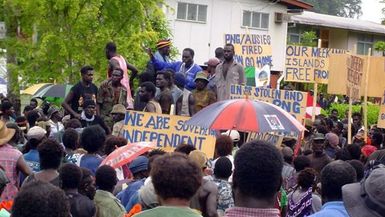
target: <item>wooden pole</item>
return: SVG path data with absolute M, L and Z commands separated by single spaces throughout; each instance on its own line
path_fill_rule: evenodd
M 317 103 L 318 87 L 318 84 L 316 78 L 314 81 L 313 97 L 312 114 L 312 120 L 313 124 L 315 120 L 316 107 Z M 318 48 L 322 48 L 321 47 L 322 40 L 320 39 L 318 39 Z
M 367 111 L 367 107 L 368 89 L 368 82 L 370 70 L 370 66 L 371 48 L 368 49 L 367 61 L 367 65 L 365 73 L 365 82 L 364 99 L 363 111 L 364 115 L 364 139 L 366 143 L 367 141 L 368 128 Z
M 346 94 L 349 94 L 349 103 L 348 120 L 348 145 L 352 144 L 352 128 L 351 130 L 352 122 L 352 93 L 351 89 L 349 93 Z M 353 50 L 352 54 L 355 55 L 357 50 L 356 44 L 355 45 L 354 43 Z

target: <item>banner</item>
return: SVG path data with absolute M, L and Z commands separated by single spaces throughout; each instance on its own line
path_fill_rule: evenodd
M 352 55 L 348 55 L 347 60 L 346 58 L 347 66 L 347 81 L 346 86 L 347 90 L 346 91 L 347 95 L 353 99 L 354 100 L 360 100 L 361 97 L 360 92 L 362 78 L 363 72 L 363 66 L 364 60 L 361 58 L 357 56 Z
M 205 152 L 208 157 L 212 158 L 214 154 L 215 142 L 215 131 L 202 128 L 195 126 L 185 125 L 184 123 L 190 118 L 188 117 L 150 113 L 134 111 L 127 111 L 125 119 L 125 129 L 124 136 L 128 141 L 129 143 L 142 142 L 154 142 L 157 148 L 161 148 L 167 151 L 173 151 L 178 144 L 189 144 L 194 145 L 196 149 Z
M 247 95 L 249 99 L 264 101 L 278 106 L 294 116 L 297 120 L 301 122 L 304 118 L 306 113 L 306 108 L 307 94 L 306 92 L 283 90 L 267 88 L 261 87 L 263 88 L 256 87 L 236 85 L 231 85 L 230 90 L 230 99 L 239 99 L 243 98 Z
M 283 139 L 284 136 L 280 135 L 277 135 L 269 133 L 256 133 L 252 132 L 248 135 L 246 143 L 247 142 L 254 140 L 259 140 L 266 141 L 271 143 L 279 149 L 281 149 L 281 146 Z
M 381 100 L 380 109 L 378 120 L 377 127 L 381 128 L 385 128 L 385 92 L 384 90 L 383 95 Z
M 255 87 L 266 87 L 270 85 L 270 78 L 271 74 L 270 71 L 270 67 L 269 65 L 265 65 L 262 69 L 256 71 L 255 76 Z M 254 86 L 253 84 L 252 86 Z
M 327 84 L 329 77 L 329 59 L 331 54 L 346 53 L 346 50 L 327 48 L 323 48 L 300 46 L 288 45 L 286 48 L 285 71 L 285 81 L 299 82 L 308 83 L 318 83 Z

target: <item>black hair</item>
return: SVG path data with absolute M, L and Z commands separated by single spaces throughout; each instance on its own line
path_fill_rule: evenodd
M 105 131 L 98 125 L 92 125 L 94 126 L 90 126 L 83 129 L 80 139 L 80 143 L 83 148 L 89 153 L 91 154 L 95 153 L 100 150 L 100 149 L 103 145 L 105 141 L 106 137 Z
M 232 172 L 232 164 L 230 160 L 226 157 L 221 157 L 217 159 L 215 163 L 214 172 L 215 177 L 223 179 L 227 179 L 231 176 Z
M 226 43 L 224 47 L 228 46 L 232 47 L 232 48 L 234 52 L 234 48 L 235 49 L 233 44 L 229 43 L 227 43 L 227 45 Z
M 64 192 L 59 188 L 49 183 L 41 181 L 35 181 L 28 183 L 22 187 L 20 191 L 17 195 L 15 199 L 12 207 L 11 216 L 16 217 L 66 217 L 70 216 L 70 205 Z
M 33 98 L 29 101 L 32 102 L 36 102 L 34 103 L 38 104 L 38 102 L 36 98 Z
M 145 88 L 146 90 L 147 91 L 153 93 L 150 95 L 155 96 L 156 92 L 156 86 L 151 82 L 144 82 L 140 84 L 141 89 L 142 88 Z
M 357 116 L 360 118 L 362 118 L 362 117 L 361 113 L 357 112 L 354 112 L 352 115 L 352 117 Z
M 167 70 L 160 70 L 162 71 L 157 71 L 156 75 L 158 76 L 159 75 L 163 75 L 164 79 L 168 81 L 168 85 L 167 86 L 171 85 L 172 79 L 173 79 L 172 76 L 171 72 Z
M 347 162 L 355 169 L 357 177 L 357 182 L 359 182 L 363 179 L 364 175 L 364 165 L 361 161 L 357 160 L 351 160 Z
M 83 195 L 88 197 L 91 201 L 92 199 L 93 201 L 95 192 L 90 193 L 88 190 L 90 190 L 89 189 L 88 185 L 90 181 L 93 182 L 93 179 L 94 177 L 92 173 L 89 169 L 85 168 L 80 168 L 82 173 L 82 177 L 80 182 L 79 185 L 78 189 L 79 193 Z
M 222 47 L 219 47 L 215 49 L 215 57 L 219 59 L 223 58 L 224 54 L 224 51 Z
M 117 50 L 116 44 L 113 42 L 108 42 L 106 45 L 105 49 L 110 52 L 111 52 L 115 53 Z
M 4 112 L 8 110 L 13 107 L 13 104 L 11 102 L 7 101 L 6 101 L 2 103 L 1 106 L 1 111 Z
M 74 150 L 78 148 L 77 146 L 79 142 L 79 133 L 75 130 L 71 128 L 69 128 L 64 131 L 62 138 L 63 145 L 67 148 Z
M 139 75 L 140 84 L 141 83 L 147 82 L 151 82 L 154 83 L 155 81 L 154 76 L 153 74 L 148 72 L 145 72 Z
M 70 189 L 78 189 L 79 186 L 82 178 L 82 171 L 76 164 L 68 163 L 62 166 L 59 171 L 59 178 L 61 182 L 61 188 L 65 190 Z
M 377 147 L 378 148 L 379 148 L 383 141 L 383 136 L 382 134 L 378 132 L 374 132 L 371 137 L 372 145 Z
M 338 160 L 328 164 L 323 168 L 321 172 L 322 199 L 325 203 L 325 201 L 342 201 L 342 186 L 352 183 L 356 182 L 356 177 L 357 177 L 355 169 L 348 163 L 344 161 Z
M 300 155 L 296 157 L 293 162 L 294 167 L 297 172 L 299 172 L 303 170 L 308 167 L 310 167 L 311 163 L 310 159 L 307 157 L 303 155 Z
M 89 72 L 87 71 L 91 71 L 95 69 L 94 68 L 90 66 L 83 66 L 80 71 L 83 76 L 85 74 Z
M 163 155 L 167 153 L 161 149 L 155 149 L 151 151 L 148 154 L 148 160 L 149 158 L 148 166 L 148 170 L 150 173 L 152 166 L 152 162 L 153 164 L 154 160 Z
M 270 143 L 265 141 L 255 140 L 243 145 L 237 152 L 235 156 L 234 163 L 235 168 L 233 175 L 233 189 L 238 189 L 242 195 L 260 199 L 270 199 L 274 197 L 278 191 L 281 185 L 281 176 L 283 165 L 283 161 L 282 156 L 278 149 Z
M 73 128 L 71 129 L 81 128 L 82 126 L 80 120 L 75 118 L 73 118 L 69 120 L 65 123 L 65 129 L 66 129 Z
M 182 51 L 188 51 L 192 57 L 193 59 L 195 54 L 193 49 L 189 48 L 186 48 Z
M 106 191 L 111 191 L 117 183 L 117 178 L 115 169 L 110 166 L 106 165 L 103 165 L 97 169 L 95 176 L 96 182 L 96 186 L 100 189 Z
M 126 138 L 111 135 L 106 138 L 104 148 L 104 154 L 107 155 L 108 155 L 113 152 L 116 148 L 117 147 L 121 147 L 127 145 L 128 142 Z
M 64 152 L 62 147 L 59 143 L 54 140 L 49 139 L 45 139 L 38 147 L 40 165 L 40 169 L 42 170 L 49 169 L 58 169 L 62 160 L 63 154 Z
M 230 136 L 225 135 L 221 135 L 217 137 L 215 145 L 215 150 L 219 157 L 230 155 L 232 152 L 233 146 L 233 142 Z
M 299 172 L 297 179 L 298 186 L 302 187 L 303 189 L 307 189 L 311 187 L 315 184 L 316 180 L 316 174 L 317 172 L 312 168 L 307 168 Z
M 26 105 L 23 110 L 23 112 L 28 112 L 33 110 L 32 106 L 28 105 Z
M 188 144 L 181 143 L 183 144 L 181 144 L 177 145 L 174 151 L 175 152 L 183 153 L 184 154 L 189 155 L 190 153 L 191 152 L 197 149 L 192 145 Z

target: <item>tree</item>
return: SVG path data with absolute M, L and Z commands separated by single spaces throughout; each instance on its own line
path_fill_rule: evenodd
M 104 51 L 104 47 L 107 42 L 113 41 L 117 44 L 119 53 L 126 57 L 129 62 L 143 69 L 148 58 L 143 50 L 142 46 L 149 46 L 154 47 L 155 42 L 161 38 L 166 38 L 170 36 L 166 20 L 161 9 L 162 0 L 116 0 L 112 1 L 106 0 L 36 0 L 32 1 L 18 0 L 0 0 L 1 6 L 0 12 L 3 19 L 6 23 L 7 31 L 7 38 L 0 43 L 0 47 L 7 49 L 7 53 L 9 61 L 8 68 L 13 76 L 11 87 L 17 87 L 17 78 L 21 77 L 21 85 L 26 86 L 30 84 L 41 82 L 74 83 L 79 79 L 79 69 L 84 65 L 92 65 L 96 72 L 96 79 L 100 81 L 106 77 L 107 63 Z
M 314 7 L 314 11 L 318 13 L 320 13 L 338 16 L 344 17 L 348 17 L 353 18 L 358 17 L 362 15 L 361 6 L 361 0 L 303 0 L 303 1 L 313 5 Z

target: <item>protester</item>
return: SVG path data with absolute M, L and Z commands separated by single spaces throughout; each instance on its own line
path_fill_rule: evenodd
M 294 155 L 294 154 L 293 150 L 289 147 L 283 147 L 281 150 L 281 151 L 284 161 L 282 172 L 283 185 L 286 191 L 287 190 L 289 189 L 288 180 L 295 174 L 295 170 L 293 166 L 292 166 Z
M 329 116 L 334 122 L 338 122 L 339 121 L 338 116 L 338 110 L 336 109 L 332 109 L 330 115 Z
M 149 112 L 153 113 L 162 114 L 162 109 L 160 105 L 154 98 L 155 98 L 156 88 L 154 84 L 150 82 L 145 82 L 140 85 L 139 95 L 142 102 L 146 102 L 146 105 L 143 110 L 145 112 Z
M 48 110 L 48 115 L 50 127 L 50 134 L 48 138 L 53 139 L 60 143 L 62 142 L 62 135 L 64 132 L 64 126 L 61 121 L 62 118 L 60 113 L 58 109 L 54 107 L 50 107 L 49 112 Z
M 232 155 L 233 146 L 233 142 L 230 136 L 225 135 L 221 135 L 216 138 L 215 149 L 214 157 L 217 159 L 221 157 L 227 157 L 230 161 L 232 165 L 232 171 L 234 167 L 233 163 L 234 161 L 234 159 Z M 215 169 L 216 160 L 215 159 L 212 163 L 212 168 Z M 230 181 L 232 180 L 230 177 Z
M 169 88 L 173 97 L 173 99 L 174 105 L 183 93 L 184 86 L 183 88 L 179 88 L 179 86 L 175 84 L 175 77 L 176 73 L 173 71 L 169 69 L 165 71 L 168 71 L 170 73 L 171 77 L 169 84 Z M 181 75 L 180 73 L 177 74 Z
M 357 160 L 348 160 L 350 161 L 346 161 L 355 169 L 357 177 L 357 182 L 361 182 L 361 181 L 364 177 L 364 165 L 361 161 Z
M 32 109 L 33 110 L 37 108 L 38 106 L 38 102 L 36 98 L 32 98 L 31 100 L 30 98 L 30 102 L 29 105 Z
M 151 217 L 155 216 L 170 217 L 198 217 L 202 216 L 195 211 L 189 208 L 190 200 L 198 190 L 202 182 L 202 175 L 201 170 L 196 163 L 191 160 L 189 160 L 187 156 L 179 153 L 172 153 L 170 154 L 164 155 L 156 159 L 152 165 L 151 172 L 151 176 L 153 184 L 161 205 L 152 209 L 144 211 L 134 216 L 137 217 Z
M 60 183 L 58 169 L 61 163 L 64 152 L 63 148 L 60 144 L 53 140 L 47 139 L 42 142 L 38 147 L 39 156 L 40 164 L 40 171 L 32 174 L 27 177 L 24 181 L 23 186 L 29 183 L 37 180 L 49 183 L 59 187 Z
M 126 112 L 126 110 L 124 106 L 120 104 L 117 104 L 113 106 L 111 113 L 113 122 L 114 122 L 112 129 L 112 135 L 115 136 L 123 137 L 124 130 L 124 120 Z
M 114 106 L 118 104 L 123 105 L 126 109 L 127 105 L 127 91 L 126 87 L 121 84 L 121 80 L 123 79 L 123 70 L 119 68 L 112 70 L 112 74 L 110 79 L 106 80 L 101 84 L 98 92 L 97 101 L 100 111 L 100 115 L 108 127 L 113 128 L 113 120 L 111 116 L 111 112 Z
M 336 134 L 332 133 L 327 133 L 325 136 L 325 143 L 326 141 L 325 148 L 325 153 L 330 157 L 328 158 L 334 159 L 336 158 L 336 154 L 340 148 L 338 145 L 339 143 L 339 138 Z
M 104 121 L 100 116 L 96 114 L 96 105 L 94 101 L 88 99 L 83 102 L 84 109 L 81 114 L 81 118 L 80 122 L 81 122 L 83 128 L 96 125 L 100 126 L 104 131 L 106 135 L 109 135 L 110 134 L 110 130 L 109 128 Z
M 222 62 L 226 61 L 225 60 L 224 55 L 224 49 L 221 47 L 219 47 L 215 49 L 215 57 L 221 61 Z
M 104 146 L 104 152 L 105 156 L 107 156 L 113 152 L 115 150 L 120 147 L 127 145 L 128 141 L 123 137 L 113 136 L 111 135 L 106 138 Z
M 93 200 L 96 192 L 96 189 L 95 178 L 91 171 L 85 168 L 81 168 L 82 174 L 82 178 L 79 185 L 78 190 L 79 193 L 83 195 L 88 197 L 91 200 Z
M 354 169 L 351 165 L 346 162 L 339 160 L 327 164 L 322 170 L 321 175 L 321 189 L 322 203 L 323 205 L 320 211 L 310 216 L 315 217 L 331 216 L 338 217 L 349 217 L 342 200 L 342 186 L 352 183 L 356 182 L 356 173 Z
M 71 128 L 67 129 L 66 129 L 63 134 L 62 141 L 65 148 L 65 153 L 64 162 L 72 163 L 76 163 L 76 159 L 75 152 L 79 147 L 79 135 L 77 131 Z
M 227 217 L 252 216 L 267 216 L 277 217 L 281 215 L 278 209 L 274 208 L 276 197 L 281 185 L 281 176 L 283 164 L 282 154 L 273 146 L 269 143 L 262 141 L 255 140 L 245 144 L 240 148 L 235 156 L 234 163 L 235 167 L 233 177 L 233 190 L 235 207 L 227 209 L 225 215 Z
M 13 129 L 15 130 L 15 134 L 14 135 L 8 143 L 12 146 L 19 150 L 23 150 L 22 149 L 26 141 L 25 136 L 24 138 L 24 134 L 21 128 L 15 123 L 8 122 L 7 125 L 6 123 L 7 128 Z
M 1 195 L 1 200 L 13 200 L 17 193 L 19 188 L 19 171 L 25 175 L 31 174 L 31 170 L 25 161 L 21 152 L 15 148 L 8 144 L 9 141 L 13 136 L 16 130 L 7 128 L 5 123 L 2 121 L 0 121 L 0 165 L 5 171 L 8 178 L 10 182 L 6 186 L 3 193 Z
M 96 185 L 98 188 L 95 195 L 94 200 L 96 208 L 97 208 L 96 217 L 122 217 L 126 211 L 120 202 L 112 193 L 118 180 L 117 179 L 115 170 L 111 167 L 107 165 L 103 165 L 97 169 L 95 177 L 96 181 Z
M 371 136 L 371 145 L 376 147 L 378 149 L 382 149 L 383 146 L 382 145 L 384 139 L 382 134 L 379 132 L 374 132 Z
M 220 157 L 216 162 L 216 166 L 214 170 L 214 182 L 217 186 L 218 187 L 218 191 L 217 208 L 218 216 L 223 216 L 226 209 L 227 209 L 234 206 L 234 201 L 233 199 L 231 185 L 228 180 L 232 173 L 232 162 L 226 157 Z
M 214 57 L 215 58 L 210 58 L 205 64 L 207 65 L 207 69 L 205 70 L 207 73 L 207 78 L 209 82 L 207 86 L 209 90 L 213 91 L 216 95 L 215 77 L 215 72 L 216 68 L 220 63 L 221 62 L 218 58 Z
M 216 97 L 215 93 L 211 90 L 210 91 L 207 87 L 209 81 L 206 74 L 202 72 L 199 72 L 196 76 L 195 80 L 194 80 L 196 85 L 196 89 L 192 91 L 192 94 L 194 98 L 195 102 L 195 111 L 198 112 L 204 108 L 216 102 Z
M 162 111 L 163 114 L 170 114 L 171 105 L 174 104 L 173 96 L 169 88 L 170 87 L 171 79 L 172 74 L 168 71 L 158 71 L 156 77 L 156 87 L 160 88 L 160 92 L 159 94 L 155 96 L 155 100 L 160 104 Z
M 96 214 L 96 209 L 94 204 L 92 200 L 78 192 L 78 188 L 80 184 L 82 177 L 82 172 L 80 168 L 74 164 L 64 164 L 60 169 L 59 173 L 59 177 L 61 185 L 60 187 L 63 189 L 69 201 L 71 209 L 70 208 L 72 217 L 92 217 Z
M 169 39 L 162 39 L 164 40 L 159 40 L 156 45 L 157 51 L 156 53 L 155 51 L 154 58 L 157 59 L 159 61 L 167 62 L 167 63 L 171 62 L 170 57 L 170 52 L 171 40 Z
M 40 171 L 40 161 L 39 154 L 37 148 L 40 143 L 44 140 L 46 139 L 46 130 L 38 126 L 37 126 L 30 128 L 26 136 L 28 140 L 26 146 L 25 144 L 24 150 L 25 154 L 23 155 L 25 160 L 27 164 L 32 170 L 33 172 L 37 172 Z
M 12 209 L 11 217 L 67 217 L 71 216 L 70 209 L 70 205 L 64 192 L 59 188 L 53 185 L 43 181 L 36 181 L 28 184 L 22 187 L 19 193 L 15 199 Z
M 37 110 L 33 110 L 31 111 L 30 111 L 26 117 L 28 122 L 28 127 L 30 128 L 35 126 L 36 124 L 37 119 L 41 116 L 40 115 L 38 111 Z
M 15 112 L 13 104 L 10 102 L 3 102 L 1 105 L 1 115 L 0 120 L 6 122 L 15 122 Z
M 215 82 L 217 93 L 217 100 L 220 101 L 225 100 L 230 98 L 230 86 L 233 84 L 245 85 L 246 82 L 244 70 L 242 66 L 234 60 L 234 46 L 231 44 L 226 44 L 224 47 L 224 62 L 220 63 L 216 68 Z
M 137 111 L 143 111 L 147 103 L 147 102 L 142 101 L 139 94 L 140 88 L 142 83 L 147 82 L 149 82 L 155 84 L 155 72 L 152 74 L 148 72 L 144 72 L 139 75 L 139 86 L 137 90 L 136 90 L 134 102 L 134 110 Z M 158 91 L 159 91 L 158 87 L 155 92 L 155 96 Z
M 324 166 L 325 166 L 332 161 L 331 160 L 327 155 L 324 150 L 325 146 L 324 144 L 325 142 L 325 137 L 324 135 L 320 133 L 316 133 L 313 138 L 312 141 L 312 149 L 313 153 L 312 154 L 308 156 L 311 162 L 311 167 L 314 169 L 320 174 L 320 173 Z
M 180 73 L 176 73 L 174 76 L 175 84 L 182 90 L 182 94 L 178 99 L 176 102 L 176 114 L 182 116 L 187 116 L 189 117 L 195 114 L 195 100 L 191 92 L 187 88 L 183 88 L 185 87 L 185 79 L 184 75 Z
M 188 155 L 193 151 L 197 149 L 192 145 L 190 144 L 186 144 L 182 143 L 178 145 L 177 145 L 174 151 L 175 152 L 183 153 L 184 154 Z

